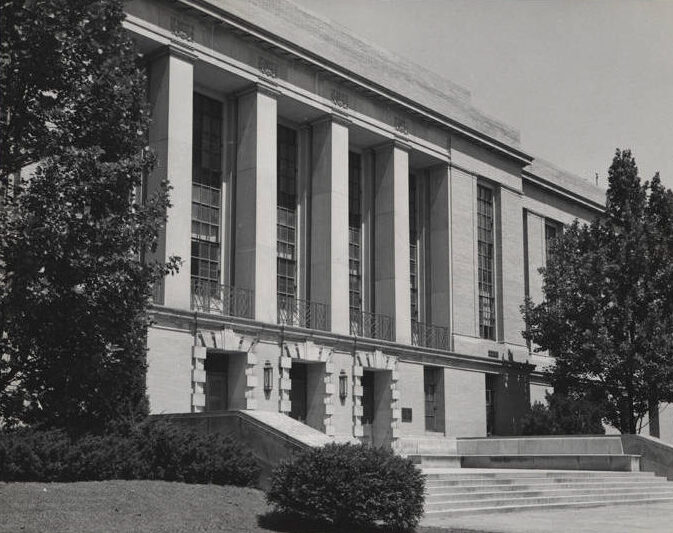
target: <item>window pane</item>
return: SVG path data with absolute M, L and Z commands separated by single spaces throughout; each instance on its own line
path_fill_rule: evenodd
M 477 207 L 478 235 L 478 262 L 479 316 L 480 336 L 484 338 L 495 339 L 495 299 L 494 276 L 494 266 L 493 195 L 491 189 L 478 185 Z

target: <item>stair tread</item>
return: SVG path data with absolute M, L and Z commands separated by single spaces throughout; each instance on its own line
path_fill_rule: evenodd
M 452 514 L 459 514 L 493 512 L 499 512 L 533 510 L 537 509 L 571 507 L 585 507 L 609 505 L 624 505 L 638 503 L 664 502 L 673 500 L 673 496 L 668 497 L 655 497 L 637 498 L 621 501 L 610 501 L 596 500 L 585 502 L 559 503 L 543 503 L 508 506 L 490 506 L 448 509 L 444 510 L 429 510 L 424 513 L 429 517 Z
M 485 503 L 505 502 L 510 503 L 510 499 L 501 495 L 487 498 L 480 498 L 469 500 L 451 500 L 427 503 L 425 504 L 435 506 L 450 504 L 460 504 L 460 507 L 465 507 L 472 503 L 476 504 Z M 578 495 L 536 496 L 530 496 L 530 500 L 537 500 L 542 499 L 561 502 L 584 497 L 584 495 Z M 669 491 L 658 491 L 656 492 L 641 492 L 638 498 L 631 498 L 627 501 L 633 501 L 645 497 L 666 497 L 673 498 L 673 492 Z M 592 501 L 614 501 L 614 497 L 625 496 L 629 494 L 604 494 Z M 523 503 L 527 500 L 524 498 L 519 498 Z
M 427 496 L 439 497 L 440 496 L 455 496 L 461 494 L 465 495 L 470 494 L 477 494 L 481 495 L 488 494 L 503 494 L 509 496 L 518 494 L 560 492 L 579 491 L 590 494 L 598 492 L 613 491 L 616 493 L 620 493 L 628 491 L 640 491 L 654 489 L 659 489 L 669 491 L 673 490 L 673 485 L 669 486 L 665 485 L 654 485 L 645 487 L 637 486 L 615 487 L 593 487 L 589 488 L 585 487 L 555 487 L 535 488 L 531 489 L 527 488 L 520 488 L 519 490 L 503 491 L 498 490 L 453 492 L 426 493 Z

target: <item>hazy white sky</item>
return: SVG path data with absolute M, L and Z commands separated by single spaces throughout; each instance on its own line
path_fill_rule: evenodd
M 615 148 L 632 148 L 643 179 L 649 179 L 658 169 L 667 186 L 673 189 L 673 0 L 293 0 L 301 5 L 348 28 L 357 35 L 434 70 L 471 91 L 473 104 L 484 112 L 520 130 L 523 149 L 590 180 L 598 172 L 603 186 Z

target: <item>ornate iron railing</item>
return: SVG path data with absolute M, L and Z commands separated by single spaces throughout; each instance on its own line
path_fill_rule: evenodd
M 254 291 L 247 289 L 226 285 L 221 285 L 204 282 L 197 282 L 192 279 L 191 294 L 191 306 L 192 310 L 213 314 L 250 318 L 254 317 L 253 311 Z
M 328 306 L 324 304 L 285 296 L 277 295 L 278 309 L 277 319 L 279 324 L 297 326 L 306 328 L 326 331 L 328 328 Z
M 449 333 L 447 327 L 436 326 L 412 320 L 412 344 L 416 346 L 420 346 L 449 351 Z
M 390 316 L 363 311 L 351 310 L 350 315 L 350 335 L 393 341 L 393 323 Z

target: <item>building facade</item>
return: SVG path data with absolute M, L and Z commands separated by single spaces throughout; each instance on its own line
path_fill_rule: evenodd
M 474 109 L 468 92 L 431 72 L 367 44 L 289 2 L 234 0 L 135 0 L 128 5 L 126 27 L 139 44 L 147 68 L 152 116 L 150 144 L 159 157 L 156 169 L 146 181 L 147 194 L 164 178 L 172 183 L 171 205 L 157 257 L 180 256 L 182 269 L 155 289 L 154 324 L 148 335 L 148 393 L 152 413 L 182 413 L 239 409 L 282 412 L 339 440 L 357 439 L 377 445 L 394 445 L 400 437 L 424 435 L 474 436 L 515 434 L 530 402 L 543 399 L 547 386 L 540 372 L 550 358 L 533 352 L 520 333 L 526 328 L 520 309 L 525 297 L 541 298 L 540 269 L 546 262 L 549 241 L 576 218 L 586 222 L 602 209 L 604 190 L 532 157 L 520 145 L 518 133 Z

